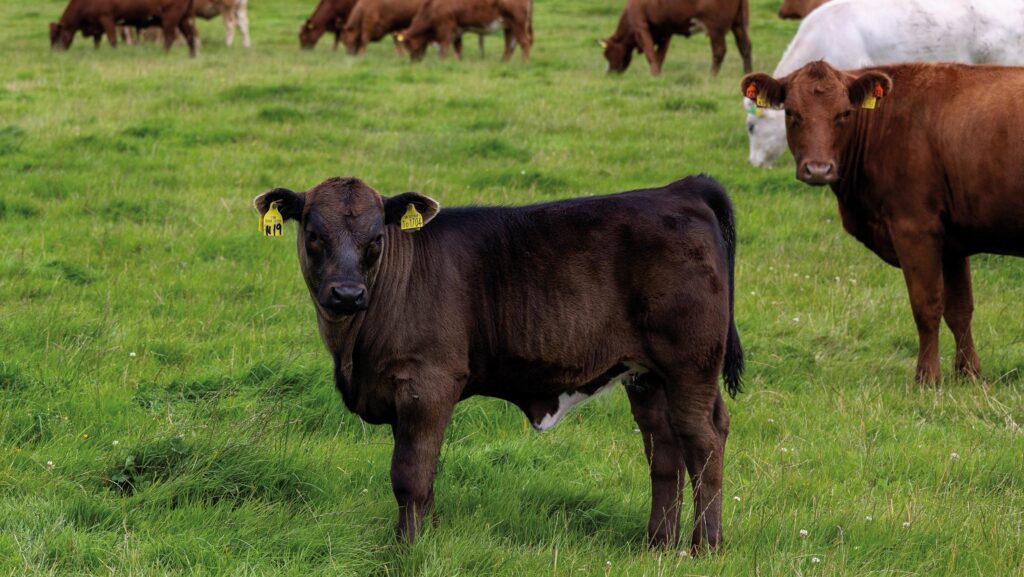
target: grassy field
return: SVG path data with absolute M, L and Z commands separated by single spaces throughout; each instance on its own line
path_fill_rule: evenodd
M 254 48 L 224 48 L 221 22 L 201 22 L 202 55 L 191 61 L 180 44 L 167 55 L 155 46 L 95 50 L 79 37 L 69 53 L 50 53 L 45 25 L 64 10 L 60 0 L 6 0 L 0 4 L 0 407 L 0 575 L 617 575 L 1024 575 L 1024 267 L 1021 260 L 979 256 L 974 262 L 977 306 L 974 328 L 986 378 L 925 388 L 912 385 L 917 339 L 902 277 L 842 232 L 831 192 L 796 183 L 788 164 L 772 171 L 749 168 L 738 83 L 742 72 L 733 43 L 721 76 L 710 79 L 707 38 L 676 39 L 661 78 L 651 79 L 642 65 L 610 78 L 594 40 L 612 33 L 620 0 L 536 0 L 534 59 L 501 66 L 497 38 L 482 61 L 469 41 L 466 61 L 410 64 L 379 43 L 361 60 L 328 50 L 298 51 L 297 32 L 313 1 L 254 0 L 250 9 Z M 358 175 L 386 195 L 413 189 L 452 204 L 516 204 L 659 185 L 696 171 L 712 174 L 731 190 L 739 215 L 738 322 L 748 354 L 747 393 L 728 403 L 734 420 L 726 460 L 725 546 L 719 555 L 698 559 L 643 548 L 650 489 L 640 441 L 621 389 L 583 408 L 546 435 L 525 431 L 522 415 L 497 400 L 475 399 L 459 405 L 442 456 L 436 491 L 441 523 L 411 549 L 393 542 L 395 507 L 389 484 L 390 431 L 363 424 L 340 404 L 295 256 L 292 227 L 283 241 L 260 238 L 250 199 L 272 185 L 305 189 L 332 175 Z M 754 0 L 751 25 L 756 69 L 771 70 L 797 25 L 775 19 L 776 0 Z M 943 369 L 950 375 L 952 337 L 943 332 Z

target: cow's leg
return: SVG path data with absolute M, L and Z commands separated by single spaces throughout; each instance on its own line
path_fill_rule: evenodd
M 392 428 L 395 442 L 391 469 L 392 487 L 398 506 L 397 538 L 413 544 L 423 524 L 423 520 L 432 513 L 434 496 L 433 487 L 437 464 L 445 431 L 449 422 L 455 400 L 442 400 L 426 393 L 417 393 L 412 385 L 401 387 L 397 395 L 397 422 Z M 444 381 L 431 381 L 436 384 Z
M 101 34 L 96 34 L 92 37 L 93 39 L 94 45 L 94 49 L 99 49 L 99 48 L 101 44 L 103 35 Z
M 741 21 L 733 24 L 732 30 L 738 50 L 741 55 L 745 74 L 749 74 L 752 70 L 752 54 L 751 43 L 746 26 Z
M 190 57 L 196 57 L 196 44 L 197 38 L 196 31 L 193 20 L 187 17 L 183 17 L 179 22 L 178 26 L 185 37 L 189 49 Z
M 944 308 L 944 290 L 942 252 L 940 244 L 934 235 L 911 231 L 892 231 L 892 236 L 898 259 L 904 275 L 919 336 L 919 351 L 916 374 L 917 381 L 921 383 L 936 382 L 940 376 L 939 347 L 939 330 Z
M 656 58 L 658 65 L 659 70 L 662 68 L 667 54 L 672 37 L 671 35 L 667 35 L 661 42 L 658 46 L 656 54 Z
M 453 40 L 453 48 L 457 59 L 461 61 L 462 59 L 463 39 L 463 35 L 457 35 Z
M 980 361 L 976 352 L 971 332 L 971 322 L 974 308 L 969 257 L 946 256 L 943 261 L 943 273 L 945 296 L 944 317 L 954 336 L 956 344 L 955 369 L 960 375 L 973 378 L 980 375 Z
M 713 29 L 709 28 L 707 32 L 710 38 L 713 58 L 711 72 L 713 76 L 717 75 L 724 60 L 727 50 L 725 32 L 719 29 Z
M 511 57 L 515 42 L 513 33 L 511 28 L 505 28 L 504 33 L 505 44 L 501 62 L 507 62 Z
M 237 25 L 235 12 L 231 9 L 225 11 L 222 15 L 223 22 L 225 30 L 225 40 L 228 47 L 232 46 L 234 38 L 236 25 Z
M 335 31 L 334 36 L 333 51 L 337 51 L 339 44 L 341 40 L 341 34 L 340 32 L 336 32 Z
M 518 20 L 513 22 L 511 28 L 516 42 L 520 47 L 522 57 L 523 61 L 528 61 L 532 45 L 532 38 L 525 20 Z M 511 56 L 511 50 L 509 50 L 509 56 Z
M 478 35 L 478 43 L 480 54 L 481 59 L 484 59 L 485 55 L 484 40 L 485 35 L 482 33 Z
M 247 9 L 247 0 L 241 0 L 236 6 L 237 19 L 238 26 L 241 32 L 242 36 L 243 47 L 247 48 L 251 48 L 250 30 Z
M 636 23 L 634 32 L 638 43 L 646 58 L 650 67 L 650 72 L 652 76 L 658 76 L 661 72 L 661 65 L 658 60 L 657 51 L 651 33 L 645 22 L 641 23 Z
M 637 378 L 636 382 L 627 389 L 633 415 L 643 436 L 645 454 L 650 467 L 652 494 L 652 507 L 647 531 L 649 544 L 652 548 L 661 546 L 674 547 L 678 541 L 680 512 L 683 484 L 685 480 L 686 468 L 683 453 L 672 430 L 666 410 L 667 405 L 663 383 L 659 377 L 649 373 Z
M 100 17 L 100 23 L 104 30 L 110 44 L 113 48 L 117 46 L 117 36 L 116 23 L 113 17 L 108 16 Z

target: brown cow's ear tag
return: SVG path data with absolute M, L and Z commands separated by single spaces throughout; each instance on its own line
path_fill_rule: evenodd
M 876 83 L 873 90 L 873 93 L 866 96 L 862 102 L 862 108 L 867 109 L 875 109 L 877 105 L 878 99 L 884 96 L 884 91 L 880 83 Z
M 400 221 L 400 229 L 404 231 L 408 230 L 415 231 L 421 229 L 424 225 L 423 218 L 422 216 L 411 202 L 407 207 L 406 213 L 402 217 Z
M 747 88 L 745 96 L 749 99 L 754 100 L 757 108 L 768 108 L 769 104 L 766 95 L 763 90 L 760 92 L 754 84 L 750 84 Z
M 276 206 L 278 202 L 272 202 L 269 208 L 265 214 L 260 217 L 260 229 L 266 237 L 278 237 L 283 236 L 283 219 Z

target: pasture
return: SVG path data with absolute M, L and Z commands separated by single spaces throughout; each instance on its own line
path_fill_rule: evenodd
M 315 3 L 256 0 L 250 6 L 253 49 L 225 48 L 221 20 L 197 22 L 203 42 L 199 58 L 191 60 L 180 42 L 167 55 L 156 45 L 94 49 L 79 36 L 68 53 L 51 53 L 46 31 L 66 5 L 55 0 L 10 0 L 0 3 L 0 430 L 0 575 L 621 575 L 1024 575 L 1024 260 L 975 256 L 975 337 L 985 377 L 975 382 L 952 380 L 952 337 L 942 332 L 943 383 L 933 388 L 912 384 L 918 342 L 902 276 L 843 232 L 831 191 L 796 182 L 789 153 L 774 171 L 749 167 L 740 92 L 741 64 L 732 39 L 721 75 L 711 79 L 707 38 L 674 39 L 661 78 L 651 78 L 641 57 L 622 77 L 608 77 L 596 40 L 612 33 L 622 6 L 619 0 L 536 0 L 532 60 L 499 64 L 500 40 L 490 36 L 485 60 L 467 38 L 464 62 L 398 59 L 388 39 L 359 60 L 331 50 L 328 36 L 311 53 L 298 50 L 297 32 Z M 303 190 L 333 175 L 356 175 L 384 194 L 420 190 L 443 204 L 518 204 L 659 185 L 702 171 L 723 182 L 736 204 L 739 230 L 736 317 L 747 355 L 746 393 L 727 403 L 733 419 L 725 467 L 724 548 L 701 560 L 643 547 L 651 492 L 641 444 L 622 389 L 588 404 L 542 435 L 525 429 L 521 412 L 497 400 L 472 399 L 459 405 L 447 436 L 436 481 L 438 524 L 409 549 L 394 542 L 395 505 L 389 482 L 390 430 L 361 423 L 338 398 L 295 253 L 293 225 L 281 240 L 260 237 L 251 198 L 274 185 Z M 755 70 L 771 72 L 798 23 L 777 20 L 778 0 L 752 0 L 751 23 Z M 682 525 L 693 517 L 687 490 Z

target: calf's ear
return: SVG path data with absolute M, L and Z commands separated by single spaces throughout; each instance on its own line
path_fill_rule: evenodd
M 433 199 L 421 194 L 413 192 L 407 192 L 384 199 L 384 208 L 385 214 L 384 221 L 386 225 L 393 224 L 399 224 L 402 218 L 407 213 L 410 203 L 422 216 L 424 226 L 440 211 L 440 204 Z
M 744 77 L 741 82 L 741 91 L 744 96 L 754 101 L 759 108 L 774 107 L 781 107 L 785 100 L 785 88 L 783 84 L 769 75 L 762 73 L 754 73 Z
M 261 216 L 265 214 L 269 209 L 272 203 L 277 203 L 277 208 L 284 220 L 297 219 L 301 218 L 305 200 L 305 193 L 297 193 L 285 188 L 276 188 L 259 195 L 254 200 L 254 206 Z
M 867 97 L 872 96 L 878 100 L 888 95 L 892 90 L 893 82 L 891 77 L 881 72 L 873 71 L 869 71 L 856 78 L 853 78 L 848 81 L 848 93 L 851 104 L 855 106 L 860 106 Z

